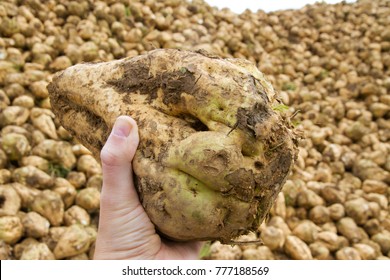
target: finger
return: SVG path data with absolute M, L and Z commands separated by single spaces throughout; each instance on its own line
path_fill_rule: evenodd
M 140 203 L 135 189 L 133 180 L 132 161 L 139 142 L 138 130 L 136 122 L 131 117 L 125 116 L 121 116 L 116 120 L 111 133 L 106 142 L 100 154 L 101 158 L 103 175 L 103 183 L 101 199 L 101 208 L 113 208 L 122 206 L 124 203 L 129 206 L 136 206 Z

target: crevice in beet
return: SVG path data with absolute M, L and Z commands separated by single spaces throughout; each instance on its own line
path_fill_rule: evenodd
M 199 120 L 196 120 L 196 121 L 190 124 L 192 128 L 196 130 L 197 131 L 209 131 L 208 127 L 203 123 Z
M 261 169 L 265 166 L 264 165 L 262 162 L 258 161 L 257 160 L 254 164 L 256 169 Z
M 181 114 L 177 117 L 184 120 L 189 124 L 190 128 L 191 127 L 196 131 L 208 131 L 210 130 L 206 124 L 205 124 L 199 119 L 190 114 Z
M 2 208 L 5 202 L 6 198 L 2 195 L 0 195 L 0 208 Z

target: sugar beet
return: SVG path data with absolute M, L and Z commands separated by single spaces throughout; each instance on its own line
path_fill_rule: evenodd
M 155 50 L 141 56 L 103 63 L 89 63 L 73 66 L 55 75 L 48 87 L 53 110 L 64 127 L 90 149 L 97 159 L 117 117 L 121 115 L 131 115 L 139 125 L 140 143 L 133 162 L 137 188 L 144 208 L 160 233 L 174 240 L 203 240 L 212 239 L 228 242 L 240 235 L 257 229 L 267 213 L 280 190 L 292 166 L 296 153 L 296 138 L 289 121 L 278 109 L 280 104 L 272 87 L 259 70 L 252 63 L 237 59 L 223 59 L 200 52 L 173 50 Z

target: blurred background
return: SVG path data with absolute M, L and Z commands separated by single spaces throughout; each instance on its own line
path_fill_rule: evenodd
M 339 0 L 328 0 L 324 1 L 310 0 L 292 0 L 294 1 L 278 0 L 265 1 L 259 0 L 236 0 L 232 1 L 220 0 L 205 0 L 209 5 L 217 7 L 220 9 L 227 7 L 232 11 L 236 13 L 242 13 L 246 8 L 256 13 L 259 9 L 266 12 L 270 12 L 279 10 L 294 9 L 299 9 L 303 7 L 308 4 L 313 4 L 317 2 L 321 2 L 329 4 L 333 4 L 343 2 Z M 353 0 L 347 0 L 348 3 L 357 2 Z
M 225 245 L 213 240 L 202 252 L 202 259 L 280 259 L 363 260 L 390 259 L 390 41 L 390 0 L 363 0 L 348 2 L 329 1 L 317 3 L 313 1 L 260 1 L 104 0 L 0 0 L 0 259 L 92 259 L 99 220 L 100 194 L 102 179 L 100 162 L 62 126 L 52 111 L 47 86 L 55 73 L 78 63 L 107 61 L 140 55 L 157 48 L 173 48 L 187 50 L 201 49 L 224 58 L 239 58 L 251 61 L 268 79 L 285 105 L 274 109 L 292 119 L 293 124 L 302 135 L 295 164 L 267 217 L 257 231 L 240 237 L 236 246 Z M 229 5 L 233 11 L 220 9 Z

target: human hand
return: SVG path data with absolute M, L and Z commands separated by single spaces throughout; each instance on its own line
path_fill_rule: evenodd
M 197 259 L 199 251 L 201 246 L 201 242 L 175 242 L 164 240 L 157 234 L 154 226 L 144 210 L 140 202 L 134 185 L 132 163 L 139 141 L 138 130 L 137 124 L 131 117 L 125 116 L 121 116 L 116 121 L 112 131 L 106 143 L 101 152 L 101 156 L 103 175 L 103 184 L 101 194 L 99 226 L 95 249 L 94 259 Z

